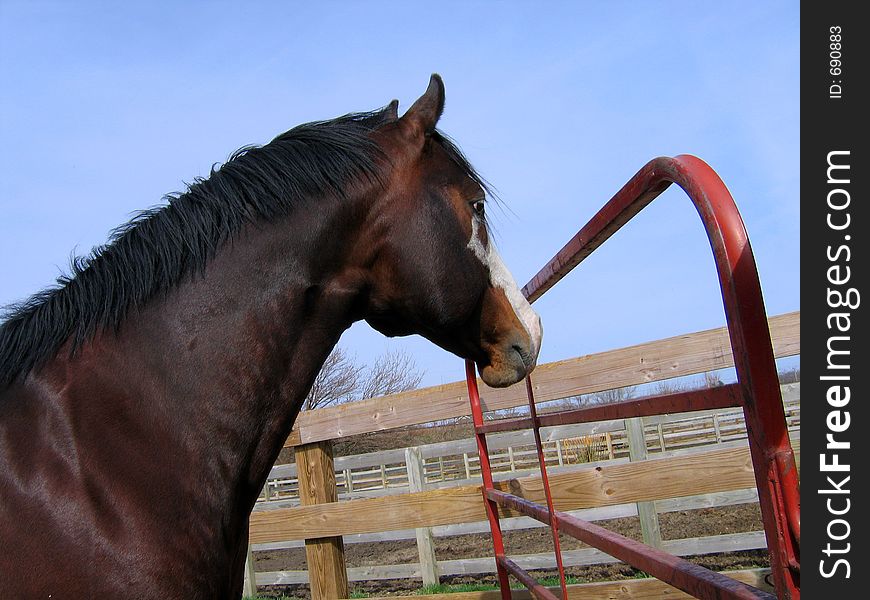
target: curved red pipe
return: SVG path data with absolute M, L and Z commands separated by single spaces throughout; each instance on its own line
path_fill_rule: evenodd
M 744 224 L 732 196 L 718 175 L 702 160 L 692 155 L 681 155 L 674 158 L 660 157 L 648 162 L 524 287 L 523 292 L 531 303 L 540 297 L 626 223 L 673 183 L 679 185 L 691 199 L 704 225 L 716 263 L 738 380 L 743 392 L 744 411 L 776 589 L 782 598 L 799 598 L 800 499 L 797 471 L 786 425 L 768 326 L 755 262 Z

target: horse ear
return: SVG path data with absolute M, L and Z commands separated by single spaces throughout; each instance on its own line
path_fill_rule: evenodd
M 393 122 L 398 120 L 398 108 L 399 100 L 395 99 L 388 104 L 384 110 L 387 122 Z
M 399 121 L 416 133 L 421 134 L 429 134 L 434 130 L 444 108 L 445 96 L 445 89 L 441 77 L 437 74 L 432 74 L 429 85 L 425 93 L 418 99 L 414 103 Z

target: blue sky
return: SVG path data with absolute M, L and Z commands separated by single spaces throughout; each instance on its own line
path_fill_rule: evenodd
M 264 142 L 296 124 L 379 107 L 398 97 L 402 111 L 425 90 L 430 72 L 441 72 L 447 88 L 447 108 L 439 127 L 455 138 L 477 168 L 497 189 L 510 211 L 491 210 L 502 255 L 522 286 L 632 174 L 654 156 L 693 153 L 710 163 L 728 185 L 744 216 L 756 256 L 769 315 L 799 309 L 799 19 L 797 2 L 438 2 L 201 3 L 0 2 L 0 305 L 24 299 L 66 271 L 70 255 L 86 253 L 137 210 L 152 207 L 243 145 Z M 542 362 L 575 356 L 722 325 L 724 317 L 710 250 L 692 206 L 680 191 L 672 188 L 535 305 L 544 319 Z M 388 341 L 361 324 L 346 333 L 341 343 L 364 361 L 393 347 L 409 350 L 425 373 L 424 385 L 460 380 L 463 363 L 418 337 Z

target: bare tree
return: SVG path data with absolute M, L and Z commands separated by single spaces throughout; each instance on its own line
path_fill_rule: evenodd
M 629 399 L 635 397 L 637 390 L 637 386 L 630 386 L 563 398 L 551 404 L 542 411 L 545 412 L 578 409 L 585 408 L 597 405 L 613 403 Z
M 703 387 L 707 388 L 711 388 L 723 386 L 724 384 L 718 372 L 706 371 L 703 376 L 704 380 Z
M 357 399 L 372 398 L 414 389 L 418 387 L 424 372 L 416 370 L 416 363 L 410 355 L 401 351 L 389 351 L 379 357 L 363 376 L 357 395 Z
M 800 382 L 800 366 L 796 366 L 783 371 L 779 371 L 779 379 L 781 384 L 784 384 Z
M 336 347 L 327 358 L 316 378 L 303 405 L 303 410 L 311 410 L 345 402 L 353 399 L 360 385 L 360 377 L 365 367 L 356 363 L 352 357 L 342 348 Z
M 658 395 L 672 394 L 685 391 L 688 387 L 685 382 L 679 381 L 675 379 L 669 379 L 656 382 L 655 387 L 655 393 Z
M 338 346 L 328 357 L 315 380 L 303 406 L 303 410 L 310 410 L 362 399 L 386 395 L 417 388 L 423 376 L 423 372 L 418 370 L 412 357 L 403 351 L 389 351 L 377 358 L 371 368 L 359 363 L 344 349 Z
M 588 404 L 607 404 L 627 400 L 634 397 L 637 390 L 636 386 L 627 386 L 629 387 L 624 387 L 601 391 L 595 393 L 587 400 Z

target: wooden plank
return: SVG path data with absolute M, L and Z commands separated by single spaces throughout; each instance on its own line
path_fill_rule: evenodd
M 643 418 L 647 425 L 666 425 L 669 429 L 665 436 L 669 445 L 673 445 L 675 437 L 690 435 L 693 430 L 683 433 L 675 433 L 669 428 L 689 426 L 699 419 L 714 417 L 723 424 L 720 434 L 722 440 L 746 437 L 745 426 L 741 410 L 731 411 L 715 410 L 665 415 Z M 549 438 L 554 445 L 551 453 L 556 453 L 556 458 L 548 458 L 548 462 L 556 462 L 561 456 L 558 452 L 563 438 L 581 437 L 605 430 L 609 455 L 614 456 L 614 435 L 619 436 L 623 426 L 621 420 L 601 423 L 561 426 L 542 430 L 542 437 Z M 466 476 L 465 481 L 471 480 L 472 463 L 478 462 L 478 458 L 467 454 L 476 450 L 474 438 L 420 446 L 424 458 L 436 457 L 439 453 L 462 452 Z M 350 470 L 344 467 L 346 461 L 353 461 L 354 468 L 365 466 L 378 466 L 384 461 L 395 461 L 405 449 L 398 449 L 337 458 L 335 462 L 337 471 L 342 470 L 346 479 Z M 532 448 L 531 431 L 493 434 L 487 439 L 493 449 L 501 449 L 510 446 Z M 786 414 L 798 414 L 794 427 L 799 426 L 799 404 L 800 383 L 785 385 L 781 387 L 786 406 Z M 272 492 L 272 498 L 255 506 L 255 510 L 267 510 L 282 506 L 299 504 L 295 499 L 279 498 Z M 274 466 L 270 479 L 277 475 L 282 477 L 295 476 L 297 466 L 293 464 Z M 383 488 L 355 493 L 341 493 L 340 498 L 345 499 L 384 494 Z M 732 427 L 724 422 L 733 418 L 738 423 Z M 711 442 L 716 432 L 714 428 L 709 430 Z M 516 451 L 515 455 L 524 455 L 525 451 Z M 359 477 L 363 474 L 358 471 L 354 476 Z M 271 489 L 273 484 L 265 487 Z M 393 487 L 391 493 L 397 491 Z
M 342 535 L 331 537 L 319 537 L 305 540 L 306 558 L 310 575 L 310 588 L 312 600 L 329 600 L 349 597 L 349 591 Z M 297 447 L 295 454 L 299 473 L 300 500 L 305 507 L 311 509 L 330 504 L 335 505 L 338 501 L 331 441 L 322 441 Z
M 433 534 L 431 528 L 415 528 L 415 534 L 420 562 L 421 578 L 424 586 L 438 585 L 440 581 L 438 573 L 437 561 Z M 406 459 L 409 488 L 410 492 L 422 492 L 425 487 L 423 471 L 423 459 L 419 447 L 406 448 Z
M 342 501 L 363 498 L 369 498 L 406 493 L 406 489 L 394 487 L 389 489 L 382 488 L 357 492 L 353 494 L 339 494 Z M 427 489 L 439 489 L 480 483 L 481 479 L 478 474 L 470 479 L 449 480 L 444 482 L 436 482 L 427 484 Z M 681 456 L 706 451 L 703 446 L 694 445 L 686 448 L 677 448 L 661 453 L 656 453 L 656 459 L 671 456 Z M 497 481 L 506 481 L 516 477 L 536 474 L 538 470 L 536 460 L 535 464 L 525 471 L 513 473 L 509 471 L 493 472 L 493 478 Z M 256 505 L 254 511 L 271 510 L 281 507 L 298 506 L 298 499 L 286 499 Z M 627 458 L 620 457 L 615 459 L 608 459 L 581 464 L 581 468 L 594 468 L 600 466 L 619 464 L 626 462 Z M 745 447 L 747 442 L 745 434 L 738 439 L 724 442 L 715 447 L 722 448 L 730 448 Z M 548 467 L 549 473 L 558 473 L 574 471 L 578 468 L 577 463 L 561 467 L 557 466 Z M 792 441 L 796 454 L 799 449 L 799 431 L 795 430 L 793 434 Z M 477 462 L 477 458 L 473 456 L 472 461 Z
M 402 463 L 404 459 L 404 448 L 401 448 L 335 458 L 336 470 L 352 469 L 356 470 L 388 464 Z M 542 429 L 542 440 L 546 442 L 567 437 L 577 437 L 622 428 L 622 420 L 613 420 L 604 422 L 561 426 Z M 474 438 L 435 443 L 420 446 L 424 459 L 430 459 L 449 455 L 474 454 L 478 451 Z M 523 446 L 535 444 L 531 430 L 491 435 L 487 437 L 491 451 L 503 450 L 513 446 Z M 286 465 L 276 465 L 270 472 L 269 479 L 287 479 L 296 477 L 296 467 L 293 463 Z M 362 471 L 353 474 L 360 478 Z M 476 461 L 476 456 L 470 458 Z
M 621 387 L 635 385 L 734 366 L 726 328 L 719 328 L 660 340 L 586 356 L 540 365 L 536 368 L 534 382 L 536 401 L 543 402 Z M 301 413 L 286 443 L 290 446 L 321 440 L 338 438 L 468 415 L 470 411 L 464 381 L 452 383 Z M 769 318 L 775 357 L 790 356 L 800 354 L 800 311 Z M 489 387 L 479 381 L 484 410 L 489 411 L 516 407 L 527 403 L 524 386 L 518 385 L 498 390 Z
M 641 462 L 582 469 L 571 472 L 553 474 L 550 479 L 555 505 L 559 510 L 566 510 L 661 499 L 747 488 L 755 484 L 748 448 L 744 445 L 738 448 L 726 448 L 680 456 L 652 459 Z M 483 520 L 485 515 L 479 486 L 475 485 L 376 498 L 268 511 L 254 512 L 251 517 L 251 543 L 342 535 L 432 526 Z M 497 483 L 497 487 L 536 502 L 544 502 L 540 477 L 523 477 Z M 505 516 L 517 516 L 506 511 Z
M 663 598 L 674 600 L 690 600 L 691 596 L 656 579 L 631 579 L 618 581 L 579 584 L 567 586 L 569 600 L 659 600 Z M 372 597 L 368 600 L 418 600 L 429 598 L 440 600 L 501 600 L 500 591 L 479 591 L 429 595 Z M 723 574 L 768 592 L 775 591 L 767 582 L 770 569 L 754 569 L 752 570 L 730 571 Z M 517 600 L 532 600 L 531 594 L 525 589 L 512 590 L 512 599 Z M 548 588 L 555 593 L 559 593 L 559 588 Z
M 741 490 L 670 499 L 657 502 L 658 512 L 663 512 L 753 502 L 757 501 L 757 493 L 753 487 Z M 439 537 L 489 531 L 487 524 L 482 525 L 479 531 L 474 529 L 475 523 L 459 523 L 433 527 L 433 534 Z M 369 534 L 350 534 L 345 536 L 345 543 L 349 540 L 360 541 L 385 541 L 401 539 L 413 539 L 414 530 L 407 530 L 406 537 L 401 537 L 401 530 Z M 577 515 L 586 520 L 592 521 L 636 515 L 636 511 L 630 514 L 609 514 L 610 506 L 577 511 Z M 282 540 L 255 545 L 255 550 L 289 547 L 301 547 L 301 542 Z M 790 438 L 798 466 L 800 462 L 800 430 L 790 431 Z M 676 457 L 704 451 L 703 447 L 684 450 L 674 450 L 666 452 L 662 457 L 672 456 Z M 721 445 L 721 449 L 746 447 L 746 440 L 726 442 Z M 480 482 L 478 477 L 475 481 L 464 481 L 430 485 L 431 487 L 460 485 Z M 618 459 L 614 461 L 588 464 L 588 469 L 609 464 L 622 464 L 626 459 Z M 503 520 L 504 528 L 509 528 L 511 523 L 522 518 Z M 509 478 L 510 473 L 499 473 L 494 476 L 505 480 Z M 559 467 L 548 469 L 551 473 L 565 471 Z M 753 497 L 741 499 L 747 493 Z M 567 467 L 573 471 L 577 467 Z M 293 500 L 294 505 L 298 505 L 298 501 Z M 465 531 L 466 526 L 473 528 Z M 397 494 L 394 489 L 390 493 Z M 260 504 L 264 508 L 269 506 Z M 274 502 L 270 504 L 281 504 Z
M 757 490 L 753 488 L 738 490 L 658 501 L 657 508 L 660 513 L 675 512 L 758 502 Z M 636 504 L 622 504 L 610 506 L 570 511 L 568 513 L 590 522 L 637 516 Z M 415 538 L 415 530 L 407 529 L 385 532 L 348 535 L 343 536 L 345 544 L 408 540 Z M 471 534 L 490 533 L 488 520 L 434 527 L 430 529 L 437 538 Z M 503 532 L 537 528 L 550 527 L 530 517 L 515 517 L 499 521 Z M 253 551 L 263 551 L 304 547 L 304 541 L 292 540 L 253 545 Z
M 558 442 L 564 438 L 581 437 L 598 433 L 616 432 L 623 429 L 622 420 L 588 423 L 542 428 L 542 442 Z M 404 462 L 404 449 L 400 448 L 357 455 L 338 457 L 334 459 L 337 470 L 363 469 L 370 467 L 379 467 L 383 464 L 396 464 Z M 420 445 L 424 459 L 455 454 L 475 454 L 477 450 L 476 441 L 472 438 Z M 529 446 L 535 444 L 531 430 L 522 431 L 494 434 L 487 437 L 488 446 L 492 452 L 510 447 Z M 736 416 L 742 420 L 742 409 L 716 409 L 710 410 L 645 417 L 645 422 L 649 425 L 657 425 L 681 420 L 694 419 L 711 416 L 715 414 Z M 781 385 L 781 391 L 787 411 L 799 410 L 800 390 L 800 383 Z M 273 466 L 268 479 L 292 479 L 296 477 L 296 464 Z M 361 476 L 361 472 L 353 474 Z
M 664 541 L 664 549 L 674 555 L 682 556 L 767 548 L 763 531 Z M 348 568 L 348 576 L 351 581 L 420 578 L 419 566 L 415 564 L 397 564 L 393 565 L 374 565 Z M 477 575 L 495 572 L 495 559 L 491 557 L 439 561 L 439 568 L 442 575 Z M 563 564 L 568 567 L 615 563 L 620 561 L 594 548 L 584 548 L 576 550 L 563 550 Z M 306 583 L 309 575 L 304 571 L 261 572 L 257 576 L 257 585 L 281 585 Z M 511 556 L 512 560 L 525 570 L 550 570 L 556 566 L 554 553 L 550 552 Z
M 380 475 L 380 464 L 404 463 L 404 448 L 395 449 L 335 458 L 336 470 L 354 469 L 354 485 L 366 474 L 359 469 L 374 467 L 373 473 Z M 553 427 L 541 429 L 542 441 L 547 442 L 568 437 L 577 437 L 610 431 L 622 430 L 622 419 L 609 421 Z M 447 455 L 476 454 L 477 450 L 476 441 L 472 438 L 461 439 L 419 446 L 425 460 Z M 519 446 L 530 446 L 535 443 L 531 430 L 491 435 L 487 437 L 488 445 L 493 452 Z M 269 479 L 290 479 L 296 477 L 296 464 L 275 465 L 270 472 Z M 477 456 L 469 456 L 470 461 L 477 461 Z
M 373 489 L 357 490 L 350 494 L 342 493 L 338 495 L 341 501 L 399 495 L 408 491 L 403 487 L 396 487 L 386 488 L 379 487 Z M 285 498 L 271 501 L 267 503 L 263 502 L 257 503 L 254 508 L 254 512 L 268 511 L 299 506 L 298 498 Z M 475 475 L 468 479 L 459 479 L 427 483 L 427 489 L 440 489 L 465 485 L 478 484 L 481 480 L 480 475 Z M 531 474 L 537 471 L 537 463 L 534 467 L 522 472 L 513 473 L 509 471 L 495 472 L 492 477 L 498 481 L 511 479 L 519 475 Z M 550 467 L 550 472 L 560 472 L 568 469 L 572 470 L 577 469 L 576 465 L 571 465 L 565 468 Z M 584 464 L 588 467 L 592 467 L 612 461 L 601 461 Z M 470 457 L 470 462 L 478 463 L 478 457 Z M 624 462 L 626 459 L 615 459 L 619 462 Z
M 722 440 L 745 439 L 745 427 L 743 423 L 742 411 L 738 410 L 702 411 L 643 418 L 646 423 L 652 422 L 677 428 L 690 426 L 696 419 L 721 414 L 723 432 L 737 432 L 724 434 Z M 787 414 L 796 414 L 799 422 L 800 383 L 781 385 L 781 392 L 783 396 Z M 270 502 L 258 502 L 255 506 L 254 511 L 269 510 L 299 505 L 298 499 L 287 495 L 287 491 L 282 491 Z M 504 445 L 530 443 L 531 431 L 494 434 L 490 439 L 500 446 Z M 433 456 L 440 452 L 451 452 L 451 444 L 455 448 L 476 443 L 472 439 L 426 445 L 421 447 L 423 456 Z M 341 499 L 372 497 L 400 493 L 404 490 L 396 487 L 385 489 L 380 488 L 339 495 Z M 558 439 L 563 436 L 581 437 L 586 433 L 571 429 L 577 425 L 555 427 L 543 432 L 545 436 Z M 429 486 L 435 488 L 476 483 L 480 481 L 480 476 L 435 483 Z M 373 458 L 375 463 L 385 454 L 378 452 L 365 455 L 346 457 L 353 460 Z M 612 449 L 615 439 L 618 446 L 624 432 L 616 430 L 609 440 Z M 790 428 L 793 432 L 795 451 L 799 451 L 799 432 L 796 425 Z M 478 460 L 476 456 L 468 456 L 469 468 L 477 468 Z M 508 479 L 512 474 L 502 472 L 494 474 L 497 479 Z M 674 446 L 673 435 L 691 435 L 690 432 L 677 434 L 671 433 L 665 434 Z M 724 426 L 733 418 L 737 424 L 735 431 L 731 425 Z M 284 465 L 276 468 L 292 467 L 295 475 L 295 465 Z M 551 470 L 557 473 L 558 466 L 551 466 Z M 514 452 L 516 456 L 523 455 L 525 451 Z M 399 449 L 388 453 L 404 452 L 404 449 Z M 731 447 L 734 443 L 726 441 L 725 445 Z M 612 428 L 622 427 L 621 421 Z M 617 450 L 616 454 L 623 455 L 623 450 Z M 341 458 L 335 461 L 338 470 L 338 462 Z M 524 434 L 517 438 L 517 433 Z M 390 456 L 394 461 L 397 456 Z M 381 472 L 379 467 L 374 472 Z
M 733 412 L 702 411 L 697 413 L 685 413 L 644 418 L 645 424 L 666 424 L 669 430 L 665 435 L 669 445 L 674 446 L 681 444 L 674 441 L 680 437 L 692 436 L 701 430 L 671 431 L 671 428 L 683 428 L 692 426 L 698 419 L 719 415 L 722 423 L 722 440 L 741 438 L 745 439 L 746 435 L 741 411 Z M 454 448 L 472 450 L 471 446 L 475 443 L 473 439 L 457 440 L 447 444 L 441 443 L 421 446 L 423 457 L 435 456 L 437 452 L 450 452 L 450 443 Z M 531 432 L 519 432 L 527 435 L 517 436 L 515 431 L 508 434 L 498 434 L 489 437 L 498 446 L 512 444 L 516 446 L 532 448 L 530 438 Z M 272 493 L 273 497 L 270 501 L 257 503 L 254 510 L 269 510 L 279 507 L 299 504 L 295 498 L 286 496 L 287 492 L 282 491 L 279 497 Z M 588 434 L 588 430 L 562 429 L 575 426 L 561 426 L 543 434 L 556 438 L 555 443 L 561 443 L 561 437 L 581 437 Z M 401 491 L 393 487 L 386 491 L 381 487 L 369 490 L 361 490 L 354 493 L 341 493 L 340 498 L 345 499 L 367 497 L 389 493 L 397 493 Z M 453 480 L 455 485 L 479 480 L 479 477 L 469 477 L 472 468 L 480 468 L 471 464 L 479 462 L 477 456 L 468 456 L 465 480 Z M 384 455 L 380 452 L 347 457 L 356 461 L 365 460 L 377 464 Z M 604 433 L 607 438 L 609 455 L 614 455 L 614 438 L 622 439 L 622 431 L 608 432 Z M 516 457 L 528 455 L 534 459 L 529 466 L 536 468 L 536 456 L 533 450 L 519 450 L 514 453 Z M 708 439 L 702 437 L 690 442 L 698 446 L 701 442 L 712 443 L 715 429 L 703 430 L 710 434 Z M 799 383 L 796 390 L 794 383 L 782 388 L 784 394 L 799 394 Z M 726 419 L 730 419 L 733 415 L 739 422 L 736 426 L 724 425 Z M 621 422 L 612 426 L 608 425 L 607 429 L 622 428 Z M 295 475 L 295 465 L 283 465 L 274 469 L 291 467 Z M 547 462 L 556 462 L 558 458 L 549 457 Z M 339 463 L 340 459 L 336 459 L 336 470 L 339 471 Z M 457 473 L 461 473 L 464 467 L 457 467 Z M 792 429 L 799 427 L 798 420 Z M 363 473 L 357 472 L 354 476 L 359 477 Z M 557 447 L 553 446 L 553 453 L 558 451 Z M 373 472 L 381 472 L 378 466 Z M 787 405 L 787 410 L 795 411 Z M 403 448 L 394 452 L 404 452 Z M 348 470 L 343 470 L 346 478 Z M 790 399 L 791 404 L 796 400 Z M 670 423 L 664 419 L 671 419 Z M 494 439 L 503 436 L 503 439 Z M 456 462 L 460 460 L 457 455 Z M 452 462 L 448 458 L 447 463 Z M 558 468 L 554 464 L 552 468 Z M 463 454 L 463 459 L 467 454 Z

